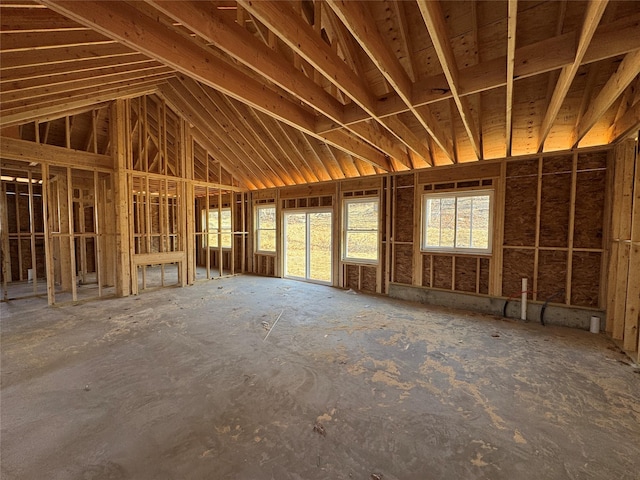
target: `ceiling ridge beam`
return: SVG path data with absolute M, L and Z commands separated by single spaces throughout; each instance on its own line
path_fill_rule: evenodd
M 591 0 L 586 9 L 582 28 L 578 40 L 575 59 L 571 65 L 563 67 L 557 82 L 540 128 L 537 151 L 542 153 L 545 143 L 567 94 L 580 66 L 605 9 L 609 0 Z

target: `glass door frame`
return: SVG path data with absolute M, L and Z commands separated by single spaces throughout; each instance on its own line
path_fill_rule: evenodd
M 325 285 L 333 285 L 333 278 L 334 274 L 333 269 L 334 256 L 333 252 L 334 248 L 334 211 L 332 207 L 324 208 L 311 207 L 313 208 L 290 208 L 282 210 L 282 249 L 283 253 L 282 264 L 283 268 L 282 273 L 282 278 L 290 279 Z M 309 215 L 316 213 L 328 213 L 331 215 L 330 236 L 330 243 L 331 247 L 329 252 L 330 266 L 330 279 L 326 281 L 309 278 L 311 269 L 310 238 L 311 240 Z M 287 216 L 290 214 L 305 214 L 305 277 L 287 275 Z

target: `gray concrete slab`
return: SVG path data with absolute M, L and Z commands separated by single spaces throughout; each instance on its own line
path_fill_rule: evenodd
M 42 298 L 0 304 L 1 350 L 0 433 L 1 475 L 3 479 L 373 479 L 502 479 L 637 479 L 640 466 L 640 371 L 604 336 L 567 328 L 520 323 L 484 315 L 347 292 L 327 287 L 284 280 L 242 276 L 197 284 L 191 287 L 159 290 L 132 297 L 50 308 Z M 283 313 L 266 341 L 265 336 L 279 314 Z

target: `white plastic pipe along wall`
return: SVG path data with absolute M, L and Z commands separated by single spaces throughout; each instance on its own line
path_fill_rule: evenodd
M 527 278 L 522 278 L 521 303 L 521 320 L 526 320 L 527 318 L 527 285 L 528 281 Z

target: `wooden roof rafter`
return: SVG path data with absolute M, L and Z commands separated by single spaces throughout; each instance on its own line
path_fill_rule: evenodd
M 327 0 L 329 5 L 355 38 L 391 86 L 396 94 L 398 95 L 424 128 L 448 157 L 453 160 L 453 151 L 451 139 L 446 135 L 428 109 L 418 109 L 414 106 L 412 96 L 412 82 L 396 56 L 389 50 L 388 46 L 376 30 L 370 27 L 375 24 L 365 3 L 347 2 L 335 0 Z
M 583 25 L 579 37 L 574 61 L 569 65 L 562 68 L 552 96 L 543 119 L 538 140 L 538 152 L 543 152 L 544 144 L 567 94 L 575 76 L 580 66 L 598 26 L 609 0 L 590 0 L 585 12 Z
M 439 0 L 418 0 L 419 8 L 444 72 L 452 96 L 473 149 L 478 159 L 483 159 L 483 154 L 480 147 L 479 131 L 476 126 L 467 97 L 460 97 L 460 75 L 453 50 L 450 43 L 444 18 Z

